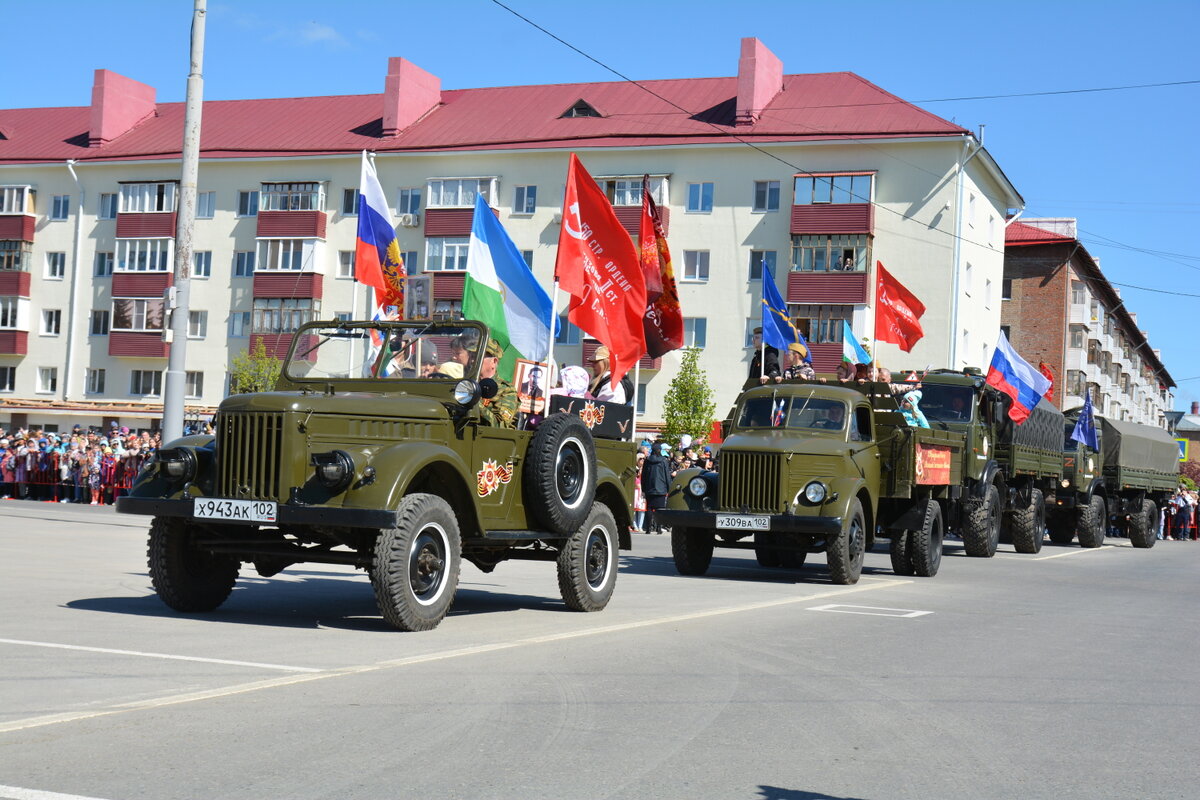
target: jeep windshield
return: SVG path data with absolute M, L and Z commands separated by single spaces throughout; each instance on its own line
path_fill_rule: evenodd
M 778 428 L 812 430 L 843 431 L 846 423 L 846 405 L 842 401 L 804 396 L 781 395 L 777 396 L 760 395 L 746 399 L 742 406 L 738 422 L 739 428 Z
M 478 375 L 478 344 L 486 335 L 486 329 L 475 323 L 460 321 L 425 321 L 314 323 L 299 329 L 283 374 L 294 381 L 365 379 L 457 380 Z
M 930 422 L 964 423 L 972 420 L 975 403 L 975 394 L 973 388 L 966 386 L 923 382 L 920 389 L 922 396 L 918 406 Z

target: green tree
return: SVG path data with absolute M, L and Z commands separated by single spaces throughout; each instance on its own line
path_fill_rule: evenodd
M 682 361 L 679 370 L 668 388 L 664 402 L 664 437 L 671 442 L 678 442 L 683 434 L 689 434 L 694 440 L 710 434 L 716 406 L 713 391 L 709 384 L 706 372 L 698 364 L 700 348 L 684 348 Z
M 259 339 L 253 351 L 244 351 L 233 358 L 231 372 L 231 393 L 250 393 L 270 391 L 274 389 L 282 367 L 282 361 L 268 354 L 263 340 Z

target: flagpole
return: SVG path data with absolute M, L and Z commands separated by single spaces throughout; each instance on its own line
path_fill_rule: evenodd
M 557 313 L 556 311 L 560 290 L 559 282 L 556 277 L 554 284 L 552 300 L 550 308 L 549 333 L 549 343 L 547 357 L 548 370 L 553 374 L 557 373 L 556 366 L 554 359 L 554 336 L 555 322 Z M 547 412 L 550 410 L 547 405 Z
M 632 403 L 631 441 L 636 441 L 637 431 L 637 401 L 640 388 L 640 359 L 635 363 L 634 374 L 634 389 Z

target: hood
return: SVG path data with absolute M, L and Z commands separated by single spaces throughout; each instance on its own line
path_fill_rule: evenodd
M 846 431 L 832 432 L 824 434 L 782 429 L 774 429 L 769 431 L 763 430 L 751 433 L 739 433 L 728 437 L 722 445 L 722 451 L 746 451 L 796 453 L 808 455 L 843 455 L 850 445 L 845 441 Z
M 431 419 L 445 419 L 448 412 L 442 403 L 428 396 L 397 393 L 381 393 L 359 392 L 334 394 L 290 392 L 269 392 L 231 396 L 224 400 L 219 407 L 220 412 L 254 411 L 259 413 L 264 411 L 347 415 L 358 416 L 377 416 Z

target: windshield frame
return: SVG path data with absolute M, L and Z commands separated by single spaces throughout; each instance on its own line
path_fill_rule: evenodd
M 850 416 L 854 413 L 849 402 L 841 398 L 819 396 L 817 392 L 813 391 L 806 394 L 795 393 L 765 394 L 757 394 L 744 398 L 738 407 L 735 425 L 735 430 L 751 432 L 772 431 L 786 432 L 793 435 L 828 434 L 845 436 L 848 429 Z M 831 408 L 835 405 L 841 407 L 843 411 L 841 426 L 837 428 L 790 425 L 790 418 L 797 410 L 808 409 L 814 411 Z M 765 403 L 769 407 L 780 401 L 785 403 L 783 410 L 785 417 L 781 425 L 772 425 L 768 416 L 767 424 L 750 424 L 745 421 L 749 404 Z

